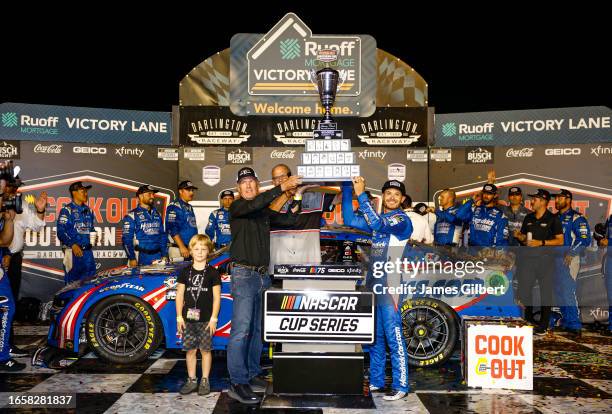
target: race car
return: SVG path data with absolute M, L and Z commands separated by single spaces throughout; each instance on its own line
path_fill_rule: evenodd
M 36 353 L 33 359 L 39 365 L 46 365 L 41 360 L 50 359 L 54 351 L 61 350 L 74 356 L 82 354 L 87 344 L 100 358 L 114 363 L 127 364 L 144 360 L 161 346 L 169 349 L 182 347 L 182 343 L 176 332 L 175 290 L 177 275 L 188 262 L 160 266 L 156 265 L 133 268 L 124 267 L 99 272 L 92 278 L 67 285 L 55 295 L 49 312 L 51 323 L 45 348 Z M 511 272 L 502 267 L 488 266 L 485 273 L 474 279 L 459 279 L 447 274 L 430 275 L 426 278 L 407 278 L 406 285 L 414 287 L 415 293 L 401 298 L 397 309 L 402 314 L 409 364 L 419 366 L 430 366 L 442 364 L 451 356 L 460 338 L 460 316 L 521 316 L 518 307 L 513 304 L 511 288 L 500 296 L 478 293 L 452 294 L 453 289 L 467 283 L 480 286 L 511 286 Z M 355 259 L 367 266 L 370 238 L 366 233 L 344 228 L 324 228 L 321 232 L 321 249 L 323 262 L 339 262 Z M 210 264 L 222 271 L 222 298 L 217 331 L 213 338 L 213 350 L 225 350 L 231 328 L 232 300 L 229 275 L 225 271 L 230 258 L 226 247 L 210 255 Z M 421 294 L 424 286 L 434 288 L 431 294 Z M 440 255 L 435 251 L 422 251 L 423 255 Z

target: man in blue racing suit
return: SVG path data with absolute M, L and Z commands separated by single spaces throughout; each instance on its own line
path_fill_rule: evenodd
M 582 327 L 576 295 L 576 279 L 579 271 L 581 254 L 591 243 L 591 237 L 589 225 L 585 217 L 571 208 L 573 197 L 572 193 L 565 189 L 561 189 L 559 194 L 555 194 L 555 207 L 558 211 L 558 216 L 563 228 L 564 244 L 563 254 L 555 258 L 555 268 L 554 287 L 556 300 L 562 313 L 561 328 L 575 335 L 580 335 Z
M 439 209 L 433 210 L 433 208 L 427 210 L 435 213 L 436 217 L 436 221 L 434 225 L 434 241 L 435 245 L 444 246 L 458 246 L 460 242 L 462 234 L 462 228 L 463 222 L 456 214 L 459 207 L 456 203 L 456 193 L 451 189 L 445 189 L 440 193 L 439 200 Z
M 61 209 L 57 221 L 57 236 L 62 244 L 64 252 L 64 260 L 63 262 L 65 273 L 64 279 L 66 284 L 94 275 L 96 272 L 96 265 L 93 254 L 90 234 L 94 231 L 93 220 L 94 220 L 92 212 L 86 204 L 88 199 L 88 190 L 93 186 L 89 185 L 85 186 L 80 180 L 71 184 L 69 188 L 72 197 L 72 201 Z
M 211 212 L 205 232 L 215 244 L 215 248 L 219 249 L 231 243 L 230 216 L 229 209 L 234 200 L 234 193 L 230 190 L 225 190 L 220 194 L 221 208 L 215 210 Z
M 612 214 L 610 216 L 605 224 L 605 237 L 600 242 L 600 246 L 607 248 L 604 257 L 604 275 L 607 292 L 608 304 L 609 308 L 608 329 L 607 331 L 608 335 L 612 335 L 612 246 Z
M 402 324 L 397 305 L 392 296 L 380 289 L 387 287 L 399 287 L 399 283 L 390 283 L 390 275 L 381 276 L 375 273 L 377 264 L 396 260 L 390 256 L 396 255 L 400 259 L 403 252 L 403 248 L 412 234 L 412 226 L 410 218 L 400 209 L 406 195 L 404 184 L 396 180 L 387 181 L 382 188 L 383 206 L 383 214 L 379 215 L 372 206 L 365 191 L 365 178 L 356 176 L 353 180 L 353 187 L 359 203 L 359 211 L 364 215 L 360 217 L 353 212 L 352 203 L 352 193 L 350 184 L 344 182 L 342 192 L 342 211 L 344 224 L 365 231 L 372 232 L 372 251 L 370 264 L 372 268 L 368 276 L 368 284 L 377 293 L 376 300 L 376 339 L 370 350 L 370 390 L 375 391 L 384 388 L 386 353 L 386 344 L 390 349 L 393 381 L 392 392 L 385 396 L 385 400 L 398 400 L 404 397 L 409 391 L 407 353 L 402 331 Z
M 470 199 L 457 210 L 456 216 L 464 222 L 469 223 L 469 246 L 489 247 L 507 246 L 509 236 L 508 225 L 508 221 L 501 209 L 496 204 L 496 196 L 498 189 L 494 184 L 485 184 L 482 189 L 481 202 L 475 202 L 474 198 Z
M 191 238 L 198 233 L 196 218 L 193 208 L 189 203 L 194 198 L 194 191 L 198 189 L 193 185 L 191 181 L 181 181 L 178 186 L 179 197 L 170 204 L 166 211 L 166 231 L 171 239 L 172 247 L 169 251 L 169 256 L 173 259 L 180 258 L 187 259 L 191 256 L 188 247 Z
M 167 261 L 168 240 L 164 230 L 162 217 L 153 206 L 154 200 L 154 195 L 158 190 L 149 185 L 143 185 L 138 189 L 136 194 L 139 200 L 139 205 L 128 213 L 124 218 L 122 241 L 128 260 L 128 266 L 133 267 L 140 265 L 149 265 L 156 261 Z

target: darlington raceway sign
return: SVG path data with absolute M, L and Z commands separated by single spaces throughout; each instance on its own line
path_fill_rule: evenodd
M 281 291 L 266 291 L 265 296 L 264 340 L 268 342 L 303 342 L 364 343 L 374 343 L 374 301 L 373 294 L 369 292 L 321 291 Z
M 309 70 L 321 68 L 317 58 L 320 53 L 332 49 L 337 51 L 338 59 L 329 65 L 347 77 L 338 92 L 333 114 L 340 116 L 369 116 L 375 111 L 376 83 L 376 40 L 370 35 L 313 35 L 311 30 L 296 14 L 288 13 L 266 35 L 240 33 L 232 37 L 230 47 L 230 109 L 237 115 L 316 116 L 317 113 L 323 113 L 316 88 L 310 80 Z

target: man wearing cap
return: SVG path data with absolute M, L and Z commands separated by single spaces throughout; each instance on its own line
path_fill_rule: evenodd
M 585 217 L 571 207 L 573 196 L 569 190 L 561 189 L 559 193 L 554 195 L 555 201 L 555 207 L 563 228 L 564 246 L 569 247 L 555 258 L 555 273 L 554 282 L 556 299 L 562 313 L 561 328 L 575 335 L 580 335 L 582 326 L 580 318 L 580 314 L 576 297 L 576 280 L 580 265 L 580 257 L 586 248 L 590 246 L 592 240 L 589 225 Z
M 488 183 L 483 186 L 481 195 L 473 197 L 461 206 L 456 212 L 456 216 L 464 222 L 469 223 L 469 245 L 474 246 L 491 247 L 504 246 L 508 246 L 508 221 L 501 209 L 497 205 L 497 198 L 498 188 L 493 184 Z
M 521 246 L 520 242 L 513 236 L 515 230 L 520 230 L 523 222 L 527 214 L 532 212 L 523 205 L 523 197 L 521 187 L 514 186 L 509 188 L 508 195 L 509 205 L 503 206 L 501 208 L 508 220 L 508 224 L 510 236 L 509 241 L 509 246 Z
M 463 228 L 463 220 L 456 215 L 459 207 L 456 203 L 456 194 L 454 190 L 447 188 L 442 190 L 438 198 L 440 208 L 436 209 L 429 207 L 427 211 L 435 213 L 436 218 L 433 232 L 435 245 L 442 246 L 457 246 L 461 243 Z
M 179 197 L 169 204 L 166 213 L 166 230 L 171 240 L 171 246 L 169 249 L 169 258 L 174 259 L 182 258 L 186 259 L 190 257 L 188 246 L 192 237 L 198 233 L 196 218 L 192 206 L 188 203 L 193 200 L 194 192 L 198 188 L 193 185 L 191 181 L 181 181 L 178 186 L 178 191 Z
M 238 171 L 237 184 L 240 197 L 230 205 L 232 242 L 230 246 L 230 256 L 233 261 L 231 268 L 231 287 L 233 299 L 232 327 L 227 348 L 227 362 L 231 385 L 227 395 L 243 404 L 257 404 L 261 398 L 253 392 L 253 387 L 257 390 L 263 391 L 268 382 L 258 376 L 261 371 L 260 362 L 262 346 L 262 338 L 261 334 L 263 293 L 271 284 L 268 272 L 270 256 L 270 225 L 291 225 L 297 221 L 297 209 L 291 208 L 287 214 L 281 214 L 270 209 L 269 205 L 284 192 L 296 188 L 301 182 L 301 176 L 293 176 L 271 189 L 259 194 L 259 181 L 253 169 L 249 167 L 243 167 Z
M 359 203 L 359 210 L 363 213 L 363 217 L 354 214 L 352 204 L 352 192 L 350 183 L 344 182 L 342 188 L 342 212 L 344 224 L 365 231 L 372 232 L 372 244 L 370 261 L 372 268 L 368 275 L 367 284 L 376 293 L 376 339 L 370 350 L 370 390 L 375 391 L 383 389 L 385 384 L 386 345 L 389 345 L 392 370 L 392 390 L 383 399 L 388 400 L 398 400 L 406 396 L 409 389 L 407 354 L 402 331 L 402 324 L 398 309 L 398 295 L 392 295 L 384 291 L 384 288 L 398 288 L 401 283 L 401 277 L 395 272 L 389 272 L 381 276 L 374 272 L 379 263 L 394 262 L 402 257 L 404 248 L 413 231 L 410 218 L 402 211 L 401 206 L 406 196 L 405 186 L 402 182 L 395 180 L 388 181 L 382 186 L 383 214 L 379 215 L 370 203 L 365 192 L 365 179 L 361 177 L 353 177 L 353 187 Z
M 64 263 L 65 274 L 64 279 L 66 284 L 94 275 L 96 271 L 96 265 L 93 254 L 91 240 L 91 233 L 95 232 L 93 215 L 86 203 L 88 200 L 88 190 L 93 187 L 90 185 L 84 185 L 80 180 L 70 185 L 69 190 L 71 195 L 72 201 L 61 209 L 57 222 L 57 236 L 62 244 L 64 253 Z
M 231 190 L 223 190 L 220 195 L 221 208 L 215 210 L 211 212 L 205 232 L 215 244 L 215 248 L 219 249 L 231 243 L 230 216 L 229 209 L 234 200 L 234 192 Z
M 528 195 L 532 198 L 533 212 L 526 216 L 520 230 L 515 231 L 513 235 L 518 241 L 528 247 L 521 254 L 522 261 L 521 266 L 517 268 L 516 276 L 518 283 L 517 291 L 519 300 L 525 307 L 525 319 L 531 323 L 535 323 L 533 319 L 533 309 L 532 290 L 537 280 L 539 285 L 541 311 L 539 323 L 534 331 L 535 335 L 543 335 L 548 328 L 553 299 L 552 274 L 554 270 L 554 251 L 550 246 L 562 246 L 564 242 L 563 237 L 563 230 L 559 218 L 547 209 L 548 203 L 551 197 L 549 192 L 543 189 L 538 189 L 536 193 Z
M 156 261 L 163 260 L 167 260 L 168 239 L 164 230 L 162 217 L 153 206 L 155 195 L 159 190 L 155 189 L 150 185 L 143 185 L 136 192 L 139 201 L 139 205 L 128 213 L 124 218 L 122 240 L 128 259 L 128 266 L 133 267 L 140 265 L 149 265 Z

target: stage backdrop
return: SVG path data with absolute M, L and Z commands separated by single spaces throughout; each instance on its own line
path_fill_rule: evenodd
M 36 195 L 43 191 L 48 193 L 48 206 L 45 218 L 46 226 L 40 233 L 26 232 L 26 245 L 23 263 L 23 277 L 21 296 L 32 296 L 47 300 L 64 285 L 62 265 L 63 254 L 56 236 L 56 220 L 61 207 L 71 201 L 68 187 L 72 182 L 80 180 L 94 186 L 89 192 L 89 205 L 93 212 L 99 240 L 94 252 L 99 269 L 106 269 L 126 264 L 126 260 L 121 241 L 121 220 L 128 211 L 136 206 L 135 190 L 142 184 L 150 184 L 161 190 L 156 197 L 155 207 L 164 215 L 167 204 L 176 196 L 178 148 L 138 145 L 118 145 L 67 143 L 54 144 L 47 142 L 25 141 L 7 141 L 20 150 L 18 155 L 12 157 L 22 170 L 20 175 L 25 185 L 20 188 L 22 193 Z
M 538 188 L 543 188 L 554 194 L 561 188 L 571 190 L 574 196 L 574 208 L 586 216 L 592 231 L 595 224 L 604 222 L 612 211 L 612 142 L 598 144 L 550 145 L 519 145 L 511 147 L 492 146 L 445 148 L 434 148 L 430 149 L 429 178 L 430 202 L 436 202 L 441 189 L 454 188 L 460 200 L 481 189 L 487 178 L 488 171 L 494 168 L 497 178 L 496 183 L 501 189 L 500 200 L 506 201 L 508 188 L 515 185 L 521 186 L 528 208 L 530 199 L 525 194 L 533 193 Z M 601 267 L 602 251 L 594 246 L 587 253 L 582 262 L 578 287 L 578 300 L 582 307 L 582 317 L 584 321 L 602 320 L 607 319 L 607 303 Z M 549 207 L 554 211 L 554 200 Z

